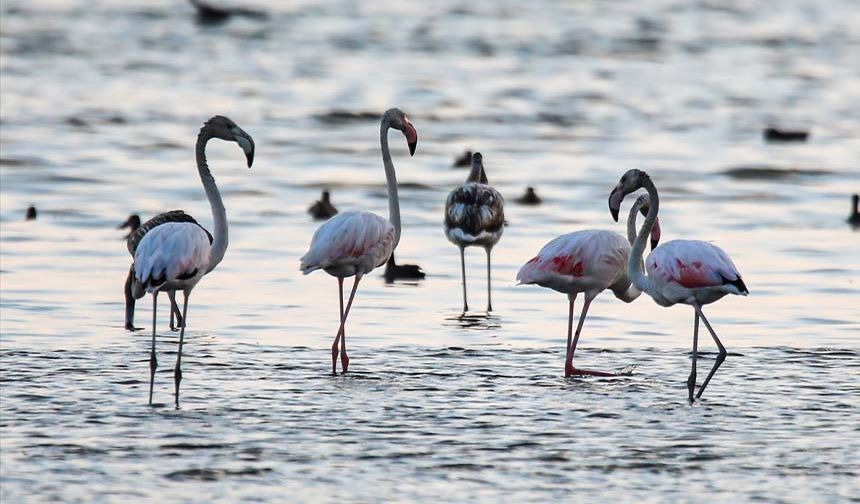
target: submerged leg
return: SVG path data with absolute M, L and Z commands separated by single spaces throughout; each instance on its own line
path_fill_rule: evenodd
M 124 286 L 125 306 L 125 329 L 131 331 L 137 330 L 134 326 L 134 319 L 135 299 L 132 293 L 132 287 L 134 275 L 133 264 L 130 269 Z
M 606 377 L 618 376 L 613 373 L 600 371 L 581 369 L 576 369 L 572 363 L 575 351 L 588 310 L 593 299 L 586 297 L 584 305 L 581 313 L 568 356 L 568 361 L 566 364 L 566 369 L 569 367 L 574 375 L 586 375 Z
M 487 259 L 487 283 L 488 297 L 487 312 L 492 312 L 491 293 L 491 262 L 490 258 L 491 254 L 491 249 L 487 247 L 486 251 Z
M 339 319 L 341 326 L 344 324 L 344 315 L 343 292 L 343 277 L 338 277 L 339 293 Z M 331 350 L 332 350 L 332 374 L 336 374 L 336 363 L 339 352 L 339 347 L 340 333 L 339 331 L 333 342 Z
M 353 287 L 350 294 L 342 319 L 340 328 L 338 333 L 341 338 L 341 360 L 342 370 L 344 374 L 348 371 L 349 359 L 346 348 L 345 335 L 345 323 L 352 305 L 359 282 L 361 278 L 360 275 L 356 275 Z
M 178 347 L 176 364 L 174 370 L 175 394 L 175 405 L 177 409 L 179 406 L 179 388 L 182 377 L 181 364 L 181 360 L 184 341 L 184 334 L 186 327 L 185 321 L 187 320 L 187 309 L 190 290 L 184 290 L 184 299 L 182 317 L 182 322 L 180 326 L 180 338 Z
M 464 247 L 460 247 L 461 263 L 462 282 L 463 292 L 463 311 L 465 314 L 468 310 L 467 298 L 466 289 L 465 262 L 464 253 Z
M 155 352 L 156 330 L 156 322 L 157 300 L 158 291 L 152 292 L 153 302 L 152 331 L 152 337 L 150 359 L 150 375 L 149 398 L 149 405 L 152 405 L 152 401 L 154 380 L 154 375 L 157 368 L 157 361 Z
M 694 323 L 693 345 L 692 356 L 692 365 L 690 374 L 687 381 L 688 393 L 688 398 L 691 403 L 694 401 L 694 390 L 696 381 L 697 369 L 697 346 L 698 340 L 699 318 L 699 310 L 696 308 Z
M 726 358 L 727 353 L 724 347 L 701 310 L 701 307 L 695 306 L 697 313 L 697 317 L 701 317 L 701 318 L 711 335 L 719 350 L 718 355 L 712 368 L 700 388 L 696 396 L 698 398 L 700 398 L 706 387 L 718 369 Z

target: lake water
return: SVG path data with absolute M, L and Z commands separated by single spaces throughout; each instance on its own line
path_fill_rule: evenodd
M 427 12 L 417 3 L 292 2 L 246 4 L 268 15 L 201 25 L 186 2 L 5 1 L 0 8 L 0 488 L 2 501 L 332 501 L 546 502 L 552 500 L 846 502 L 860 494 L 860 315 L 860 235 L 846 224 L 851 192 L 860 192 L 860 34 L 860 10 L 852 1 L 714 2 L 438 2 Z M 515 283 L 516 270 L 554 236 L 584 228 L 625 229 L 610 219 L 606 198 L 619 177 L 632 166 L 648 171 L 660 190 L 663 238 L 709 239 L 729 252 L 750 290 L 749 298 L 728 297 L 704 309 L 730 354 L 700 402 L 686 403 L 693 313 L 689 307 L 660 308 L 646 296 L 627 306 L 605 292 L 593 304 L 576 353 L 578 366 L 626 372 L 616 379 L 562 378 L 568 302 L 560 293 Z M 256 161 L 249 172 L 236 145 L 211 142 L 208 160 L 227 204 L 231 244 L 219 268 L 200 282 L 191 299 L 183 361 L 182 408 L 172 408 L 172 368 L 178 336 L 167 329 L 166 302 L 161 303 L 154 408 L 146 405 L 151 300 L 138 302 L 136 333 L 124 331 L 122 287 L 131 260 L 117 225 L 133 212 L 145 217 L 181 207 L 212 230 L 211 216 L 194 165 L 193 145 L 201 123 L 214 113 L 228 115 L 257 140 Z M 330 376 L 330 343 L 337 329 L 337 281 L 321 272 L 303 278 L 297 264 L 317 226 L 305 211 L 327 186 L 337 207 L 387 213 L 376 116 L 392 105 L 405 109 L 419 132 L 418 152 L 410 158 L 399 132 L 389 136 L 399 180 L 404 229 L 397 260 L 421 265 L 429 276 L 421 282 L 386 284 L 377 271 L 362 281 L 348 325 L 351 364 L 348 376 Z M 450 163 L 467 148 L 482 151 L 491 183 L 507 198 L 507 229 L 493 253 L 494 313 L 461 315 L 459 255 L 442 231 L 444 197 L 467 176 Z M 480 309 L 486 302 L 483 250 L 466 254 L 470 305 Z M 760 133 L 768 125 L 811 130 L 808 143 L 767 144 Z M 529 208 L 513 203 L 527 185 L 535 186 L 545 204 Z M 716 356 L 710 339 L 702 334 L 700 381 Z M 22 220 L 31 203 L 40 210 L 37 221 Z

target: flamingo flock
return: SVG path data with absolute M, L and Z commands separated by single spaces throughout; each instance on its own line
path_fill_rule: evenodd
M 591 303 L 606 289 L 624 303 L 632 303 L 644 292 L 659 305 L 689 304 L 694 312 L 692 367 L 687 383 L 689 402 L 699 399 L 728 354 L 702 309 L 727 295 L 746 296 L 749 292 L 736 266 L 724 251 L 711 243 L 695 240 L 674 240 L 660 244 L 659 195 L 655 184 L 644 170 L 627 170 L 609 194 L 610 216 L 617 222 L 624 197 L 644 189 L 629 210 L 625 236 L 608 229 L 584 229 L 563 234 L 547 242 L 534 257 L 525 262 L 515 276 L 519 284 L 537 285 L 568 295 L 568 321 L 564 376 L 613 377 L 616 373 L 575 367 L 574 356 Z M 228 233 L 226 210 L 206 160 L 206 144 L 214 138 L 237 143 L 246 156 L 248 169 L 254 161 L 255 143 L 251 136 L 225 116 L 214 116 L 203 125 L 196 140 L 197 171 L 210 205 L 215 228 L 212 234 L 181 209 L 162 213 L 143 223 L 134 214 L 119 228 L 128 228 L 127 249 L 134 258 L 125 283 L 126 329 L 134 331 L 134 302 L 148 293 L 152 295 L 152 335 L 149 362 L 149 405 L 152 401 L 157 360 L 156 353 L 157 296 L 165 291 L 170 301 L 170 330 L 179 329 L 179 342 L 174 370 L 174 403 L 179 408 L 182 354 L 190 294 L 203 277 L 219 264 L 227 251 Z M 338 360 L 343 374 L 348 372 L 350 360 L 346 342 L 346 325 L 361 279 L 375 269 L 385 265 L 387 282 L 396 278 L 423 279 L 426 274 L 416 265 L 396 265 L 393 254 L 401 239 L 401 218 L 397 179 L 387 137 L 391 128 L 404 134 L 410 156 L 415 154 L 418 136 L 415 126 L 401 109 L 391 108 L 382 115 L 380 125 L 380 148 L 387 189 L 389 210 L 387 218 L 365 211 L 338 212 L 331 204 L 328 192 L 309 210 L 315 219 L 326 219 L 314 233 L 307 251 L 300 259 L 300 270 L 305 276 L 320 269 L 337 279 L 339 315 L 331 348 L 331 372 L 336 375 Z M 447 239 L 459 248 L 464 315 L 469 311 L 466 286 L 465 250 L 471 246 L 485 249 L 487 278 L 487 312 L 492 312 L 491 251 L 499 242 L 505 228 L 504 197 L 489 184 L 481 152 L 470 153 L 471 170 L 464 183 L 450 192 L 444 206 L 443 228 Z M 720 353 L 696 393 L 699 322 L 704 324 Z M 583 301 L 575 331 L 573 327 L 575 301 L 581 293 Z M 540 203 L 531 187 L 521 204 Z M 351 289 L 344 304 L 344 279 L 353 278 Z M 174 296 L 178 290 L 184 294 L 181 310 Z M 637 215 L 644 215 L 644 223 L 637 230 Z M 652 252 L 643 258 L 649 240 Z

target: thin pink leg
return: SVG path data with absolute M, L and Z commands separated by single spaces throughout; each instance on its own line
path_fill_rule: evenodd
M 616 374 L 607 372 L 582 369 L 576 369 L 572 363 L 577 343 L 592 299 L 586 298 L 579 320 L 577 327 L 570 350 L 568 354 L 568 360 L 566 364 L 566 370 L 569 368 L 574 375 L 585 375 L 607 377 L 617 376 Z
M 346 348 L 345 335 L 345 323 L 352 305 L 357 288 L 361 277 L 356 275 L 353 287 L 350 294 L 344 314 L 342 318 L 341 325 L 337 335 L 342 338 L 341 355 L 341 361 L 343 373 L 348 372 L 349 359 Z
M 338 346 L 340 337 L 340 333 L 338 333 L 333 342 L 331 350 L 332 350 L 332 374 L 336 374 L 336 364 L 337 358 L 339 351 Z M 343 293 L 343 278 L 338 276 L 339 292 L 339 301 L 340 311 L 339 309 L 341 327 L 342 327 L 344 318 Z
M 572 365 L 572 352 L 571 352 L 573 328 L 574 304 L 575 298 L 570 298 L 569 305 L 569 315 L 568 326 L 567 341 L 565 365 L 565 377 L 570 377 L 573 373 L 574 369 Z

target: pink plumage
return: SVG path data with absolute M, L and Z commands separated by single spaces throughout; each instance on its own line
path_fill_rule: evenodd
M 370 212 L 363 211 L 340 213 L 324 223 L 314 234 L 309 250 L 301 259 L 301 270 L 306 275 L 321 268 L 334 276 L 343 277 L 366 274 L 385 263 L 393 251 L 395 232 L 394 226 L 387 220 Z

